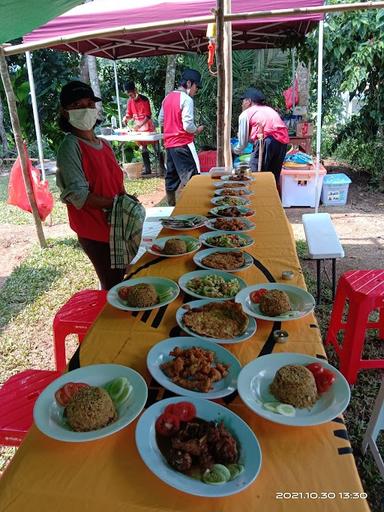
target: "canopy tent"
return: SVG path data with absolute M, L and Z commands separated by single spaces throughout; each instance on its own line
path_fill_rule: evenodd
M 40 47 L 47 39 L 50 48 L 72 51 L 112 59 L 139 57 L 201 51 L 205 51 L 207 43 L 206 32 L 206 22 L 199 25 L 188 25 L 188 19 L 212 16 L 212 10 L 216 8 L 216 0 L 191 0 L 187 2 L 178 0 L 132 0 L 129 4 L 124 0 L 116 0 L 110 3 L 103 0 L 96 0 L 77 7 L 42 26 L 24 37 L 24 44 L 38 43 Z M 294 35 L 305 35 L 324 15 L 316 13 L 291 13 L 281 17 L 272 17 L 232 21 L 232 49 L 263 48 L 283 46 L 286 41 Z M 261 0 L 257 2 L 250 0 L 237 0 L 232 2 L 232 13 L 246 13 L 255 8 L 259 11 L 322 6 L 325 0 Z M 181 21 L 174 27 L 154 28 L 158 25 L 169 20 Z M 120 35 L 118 28 L 140 25 L 136 33 L 125 33 L 122 29 Z M 76 36 L 74 41 L 57 41 L 72 35 Z M 101 30 L 105 34 L 101 37 L 94 33 Z M 113 31 L 113 35 L 108 35 L 108 31 Z
M 6 0 L 1 2 L 1 21 L 0 44 L 21 37 L 36 27 L 56 17 L 79 4 L 82 3 L 82 0 L 34 0 L 30 2 L 25 2 L 25 0 Z

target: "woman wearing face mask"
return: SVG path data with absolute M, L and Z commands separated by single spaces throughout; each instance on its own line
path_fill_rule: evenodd
M 111 148 L 107 142 L 96 137 L 93 129 L 96 124 L 97 114 L 95 103 L 101 101 L 94 93 L 90 86 L 79 81 L 71 81 L 64 86 L 60 94 L 60 105 L 59 126 L 66 134 L 58 150 L 56 182 L 61 192 L 60 198 L 67 206 L 70 227 L 76 232 L 80 244 L 94 266 L 103 289 L 109 289 L 124 278 L 124 269 L 111 269 L 109 238 L 110 229 L 107 220 L 106 210 L 111 209 L 116 195 L 124 194 L 123 173 L 118 164 Z

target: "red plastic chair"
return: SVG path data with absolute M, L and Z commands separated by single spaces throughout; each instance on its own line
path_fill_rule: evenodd
M 0 389 L 0 445 L 9 446 L 19 446 L 33 422 L 33 410 L 36 399 L 40 394 L 50 383 L 62 374 L 57 371 L 38 370 L 33 369 L 24 371 L 9 378 Z
M 198 153 L 198 155 L 200 166 L 200 172 L 209 172 L 211 168 L 216 166 L 217 153 L 216 150 L 210 150 L 208 151 L 202 151 Z
M 53 323 L 54 345 L 54 352 L 56 367 L 58 371 L 63 372 L 66 367 L 66 353 L 65 340 L 68 334 L 77 334 L 79 339 L 79 343 L 81 343 L 85 335 L 103 308 L 106 302 L 107 291 L 103 290 L 84 290 L 74 294 L 60 309 L 56 314 Z
M 329 327 L 325 342 L 334 346 L 340 362 L 340 370 L 350 384 L 354 384 L 356 380 L 358 371 L 362 369 L 379 368 L 384 368 L 384 359 L 367 360 L 362 357 L 366 329 L 378 329 L 380 338 L 384 340 L 384 270 L 358 270 L 345 272 L 339 279 Z M 379 310 L 379 320 L 375 322 L 369 321 L 369 314 L 375 310 Z M 344 330 L 343 342 L 340 346 L 337 337 L 340 330 Z M 343 317 L 346 303 L 350 304 L 346 321 Z

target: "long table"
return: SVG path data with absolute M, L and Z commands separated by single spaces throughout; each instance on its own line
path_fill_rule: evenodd
M 358 474 L 342 416 L 320 426 L 306 428 L 281 426 L 257 416 L 236 395 L 223 403 L 248 423 L 260 442 L 263 458 L 261 471 L 255 482 L 241 493 L 224 498 L 201 498 L 185 494 L 164 484 L 143 464 L 135 445 L 135 421 L 120 432 L 101 440 L 82 444 L 58 442 L 45 436 L 33 426 L 0 481 L 0 511 L 21 512 L 69 511 L 116 512 L 182 511 L 189 512 L 234 512 L 245 510 L 266 512 L 305 511 L 349 512 L 369 510 Z M 146 378 L 149 389 L 148 405 L 169 396 L 168 392 L 151 379 L 146 367 L 146 353 L 157 342 L 180 333 L 175 320 L 175 312 L 183 302 L 183 295 L 169 305 L 153 311 L 133 314 L 106 306 L 82 343 L 78 362 L 82 366 L 98 363 L 116 363 L 132 367 Z M 294 238 L 277 193 L 273 176 L 269 173 L 259 173 L 250 187 L 254 193 L 250 198 L 256 211 L 254 236 L 255 244 L 246 250 L 254 257 L 254 266 L 240 274 L 248 284 L 272 281 L 281 282 L 282 270 L 292 270 L 295 278 L 289 283 L 305 288 L 305 283 L 296 252 Z M 280 326 L 271 322 L 258 321 L 258 330 L 251 340 L 235 345 L 226 345 L 244 365 L 258 356 L 275 352 L 293 352 L 325 357 L 319 329 L 315 316 L 311 314 L 302 319 L 283 323 L 281 327 L 290 333 L 286 344 L 276 344 L 271 332 Z M 176 280 L 185 273 L 196 269 L 191 257 L 168 259 L 145 254 L 133 268 L 131 276 L 164 276 Z M 174 213 L 208 214 L 215 189 L 209 176 L 195 176 L 185 189 Z M 163 230 L 162 235 L 172 235 L 175 231 Z M 201 229 L 190 233 L 198 237 Z

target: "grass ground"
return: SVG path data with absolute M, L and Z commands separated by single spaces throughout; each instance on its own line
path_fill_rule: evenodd
M 52 323 L 55 312 L 77 290 L 96 286 L 95 276 L 91 266 L 74 239 L 57 239 L 49 241 L 48 249 L 43 251 L 36 247 L 27 259 L 13 271 L 0 292 L 0 377 L 2 382 L 11 375 L 25 368 L 53 368 L 52 339 Z M 345 418 L 361 479 L 373 512 L 383 511 L 383 484 L 370 452 L 364 458 L 360 452 L 360 446 L 379 386 L 380 376 L 379 371 L 365 371 L 360 374 L 357 383 L 353 388 L 351 402 L 345 414 Z M 3 221 L 16 224 L 25 223 L 30 217 L 5 204 L 4 179 L 0 176 L 0 217 Z M 324 338 L 327 329 L 331 308 L 330 288 L 325 288 L 324 293 L 324 304 L 316 308 L 316 315 Z M 315 293 L 314 275 L 306 261 L 306 243 L 298 240 L 297 249 L 302 262 L 308 290 Z M 365 348 L 370 357 L 384 358 L 383 345 L 378 342 L 375 332 L 370 332 Z M 129 181 L 129 192 L 141 194 L 151 192 L 159 185 L 153 180 Z M 13 448 L 0 447 L 0 472 L 15 452 Z M 65 212 L 62 205 L 58 204 L 54 219 L 59 219 Z M 337 359 L 331 350 L 327 350 L 330 362 L 337 367 Z M 384 449 L 383 438 L 380 445 Z

